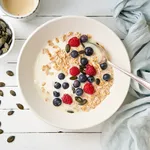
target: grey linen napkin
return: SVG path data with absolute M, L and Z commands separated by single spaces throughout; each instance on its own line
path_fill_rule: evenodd
M 124 106 L 116 113 L 109 119 L 105 122 L 103 127 L 100 141 L 102 150 L 150 150 L 150 91 L 144 88 L 135 81 L 131 81 L 130 91 L 133 95 L 137 97 L 138 99 L 130 104 Z M 129 56 L 131 61 L 132 72 L 150 82 L 150 31 L 149 27 L 150 17 L 150 0 L 119 0 L 114 9 L 114 16 L 116 19 L 119 31 L 123 33 L 125 37 L 123 41 L 128 51 Z

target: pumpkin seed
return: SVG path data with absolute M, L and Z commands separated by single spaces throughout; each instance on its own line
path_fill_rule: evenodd
M 21 104 L 16 104 L 19 109 L 23 110 L 24 108 L 25 107 Z
M 15 136 L 10 136 L 7 140 L 8 143 L 10 143 L 14 141 L 15 140 Z
M 0 48 L 4 45 L 6 40 L 5 37 L 1 37 L 0 40 Z
M 10 90 L 10 94 L 13 96 L 16 96 L 16 92 L 12 90 Z
M 77 97 L 76 95 L 75 100 L 79 103 L 80 103 L 84 100 L 80 97 Z
M 0 48 L 0 55 L 4 54 L 3 53 L 3 52 Z
M 69 44 L 67 44 L 65 48 L 66 52 L 69 53 L 70 52 L 70 48 L 71 48 Z
M 73 113 L 75 112 L 71 110 L 67 110 L 68 113 Z
M 3 53 L 5 53 L 9 50 L 7 48 L 2 48 Z
M 11 71 L 9 70 L 5 73 L 9 76 L 14 76 L 14 73 Z
M 1 19 L 0 23 L 2 30 L 5 31 L 7 26 Z
M 84 72 L 85 70 L 84 71 L 85 68 L 85 67 L 81 65 L 79 66 L 80 68 L 80 72 L 82 73 L 86 73 Z
M 84 48 L 85 48 L 85 44 L 84 46 L 83 42 L 80 41 L 80 42 L 83 47 Z
M 6 43 L 5 42 L 4 47 L 7 49 L 9 49 L 9 45 Z
M 4 132 L 1 128 L 0 130 L 0 134 L 3 134 Z
M 85 52 L 86 51 L 83 50 L 79 51 L 79 54 L 84 54 Z
M 70 80 L 76 80 L 78 78 L 76 76 L 72 76 L 71 78 L 70 76 Z
M 86 99 L 83 99 L 82 102 L 79 103 L 79 105 L 84 105 L 88 102 L 87 101 Z
M 8 28 L 6 28 L 6 33 L 9 33 L 7 34 L 12 35 L 12 33 L 10 29 Z
M 0 96 L 4 96 L 4 94 L 2 90 L 0 90 Z
M 5 83 L 4 82 L 0 82 L 0 87 L 4 87 L 5 85 Z
M 101 84 L 100 83 L 100 79 L 97 78 L 95 82 L 96 82 L 97 85 Z
M 73 93 L 75 93 L 75 88 L 73 86 L 72 89 Z
M 10 116 L 14 114 L 14 111 L 9 111 L 8 114 L 8 116 Z

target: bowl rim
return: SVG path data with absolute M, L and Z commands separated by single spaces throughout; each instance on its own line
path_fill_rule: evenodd
M 15 32 L 13 26 L 7 21 L 2 17 L 0 17 L 0 19 L 6 23 L 11 30 L 12 32 L 12 41 L 10 46 L 7 52 L 1 55 L 0 54 L 0 59 L 3 58 L 9 54 L 12 50 L 14 46 L 15 40 Z
M 87 19 L 95 21 L 95 22 L 105 26 L 106 27 L 121 41 L 120 39 L 117 34 L 108 27 L 102 23 L 94 19 L 88 17 L 82 16 L 78 16 L 70 15 L 68 16 L 64 16 L 56 18 L 53 19 L 48 21 L 41 25 L 32 32 L 27 39 L 23 45 L 21 49 L 20 53 L 18 57 L 17 70 L 17 80 L 19 89 L 21 93 L 22 97 L 25 101 L 31 110 L 35 115 L 46 123 L 53 126 L 54 127 L 56 127 L 60 129 L 72 131 L 84 130 L 85 129 L 91 128 L 98 125 L 102 123 L 108 119 L 112 116 L 113 116 L 114 113 L 116 113 L 116 111 L 120 108 L 124 101 L 126 97 L 129 90 L 131 80 L 129 77 L 128 82 L 128 86 L 126 92 L 124 94 L 124 99 L 119 107 L 115 109 L 113 113 L 109 117 L 105 118 L 102 122 L 98 122 L 90 126 L 82 127 L 78 128 L 74 128 L 70 127 L 71 128 L 60 127 L 60 126 L 55 124 L 48 121 L 44 118 L 42 117 L 33 109 L 25 98 L 23 94 L 23 93 L 20 83 L 19 74 L 20 66 L 20 62 L 22 55 L 22 53 L 26 45 L 35 33 L 48 24 L 52 22 L 54 22 L 62 19 L 69 18 L 80 18 Z M 128 71 L 131 72 L 131 65 L 128 53 L 127 54 L 127 50 L 126 52 L 128 59 L 129 65 L 128 63 L 129 67 L 128 65 Z M 126 49 L 123 43 L 121 42 L 122 46 Z
M 29 17 L 33 15 L 37 10 L 40 4 L 41 0 L 36 0 L 38 1 L 36 7 L 29 13 L 25 15 L 20 16 L 14 15 L 5 10 L 5 8 L 1 5 L 0 4 L 0 8 L 2 11 L 4 13 L 8 16 L 15 19 L 24 19 Z M 0 3 L 1 3 L 1 2 L 0 1 Z

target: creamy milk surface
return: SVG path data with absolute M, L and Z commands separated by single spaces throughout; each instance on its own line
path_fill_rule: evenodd
M 3 5 L 6 10 L 7 11 L 11 14 L 15 15 L 20 16 L 28 14 L 34 10 L 36 4 L 36 0 L 3 0 L 2 3 L 3 1 Z

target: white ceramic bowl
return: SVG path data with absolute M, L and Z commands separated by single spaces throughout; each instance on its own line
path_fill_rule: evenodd
M 0 21 L 1 20 L 7 24 L 10 29 L 12 33 L 12 41 L 8 51 L 5 53 L 1 55 L 0 54 L 0 59 L 6 56 L 10 53 L 13 48 L 15 40 L 15 33 L 13 28 L 11 24 L 4 19 L 5 18 L 0 17 Z
M 104 121 L 114 114 L 123 102 L 126 96 L 129 87 L 130 81 L 129 77 L 114 69 L 114 83 L 111 89 L 110 95 L 99 105 L 94 109 L 89 112 L 78 113 L 70 114 L 69 113 L 60 111 L 59 109 L 51 105 L 49 105 L 41 99 L 35 87 L 34 82 L 34 67 L 36 59 L 39 53 L 47 41 L 63 34 L 70 31 L 77 31 L 83 33 L 88 33 L 92 35 L 99 43 L 103 44 L 108 51 L 111 57 L 111 61 L 116 64 L 128 71 L 130 71 L 130 64 L 128 56 L 125 48 L 123 44 L 114 32 L 113 32 L 107 27 L 101 23 L 92 19 L 84 17 L 74 16 L 69 16 L 67 17 L 63 17 L 59 18 L 49 21 L 41 26 L 32 33 L 27 40 L 23 46 L 21 52 L 19 59 L 18 68 L 18 76 L 19 86 L 21 90 L 22 95 L 31 108 L 40 118 L 44 120 L 48 123 L 55 126 L 60 128 L 74 130 L 88 128 L 98 124 Z
M 40 0 L 35 0 L 35 6 L 32 11 L 25 15 L 19 15 L 21 16 L 14 15 L 8 12 L 5 8 L 3 2 L 3 0 L 0 0 L 0 8 L 2 11 L 4 13 L 8 16 L 15 19 L 23 20 L 27 20 L 33 18 L 35 16 L 40 4 Z

